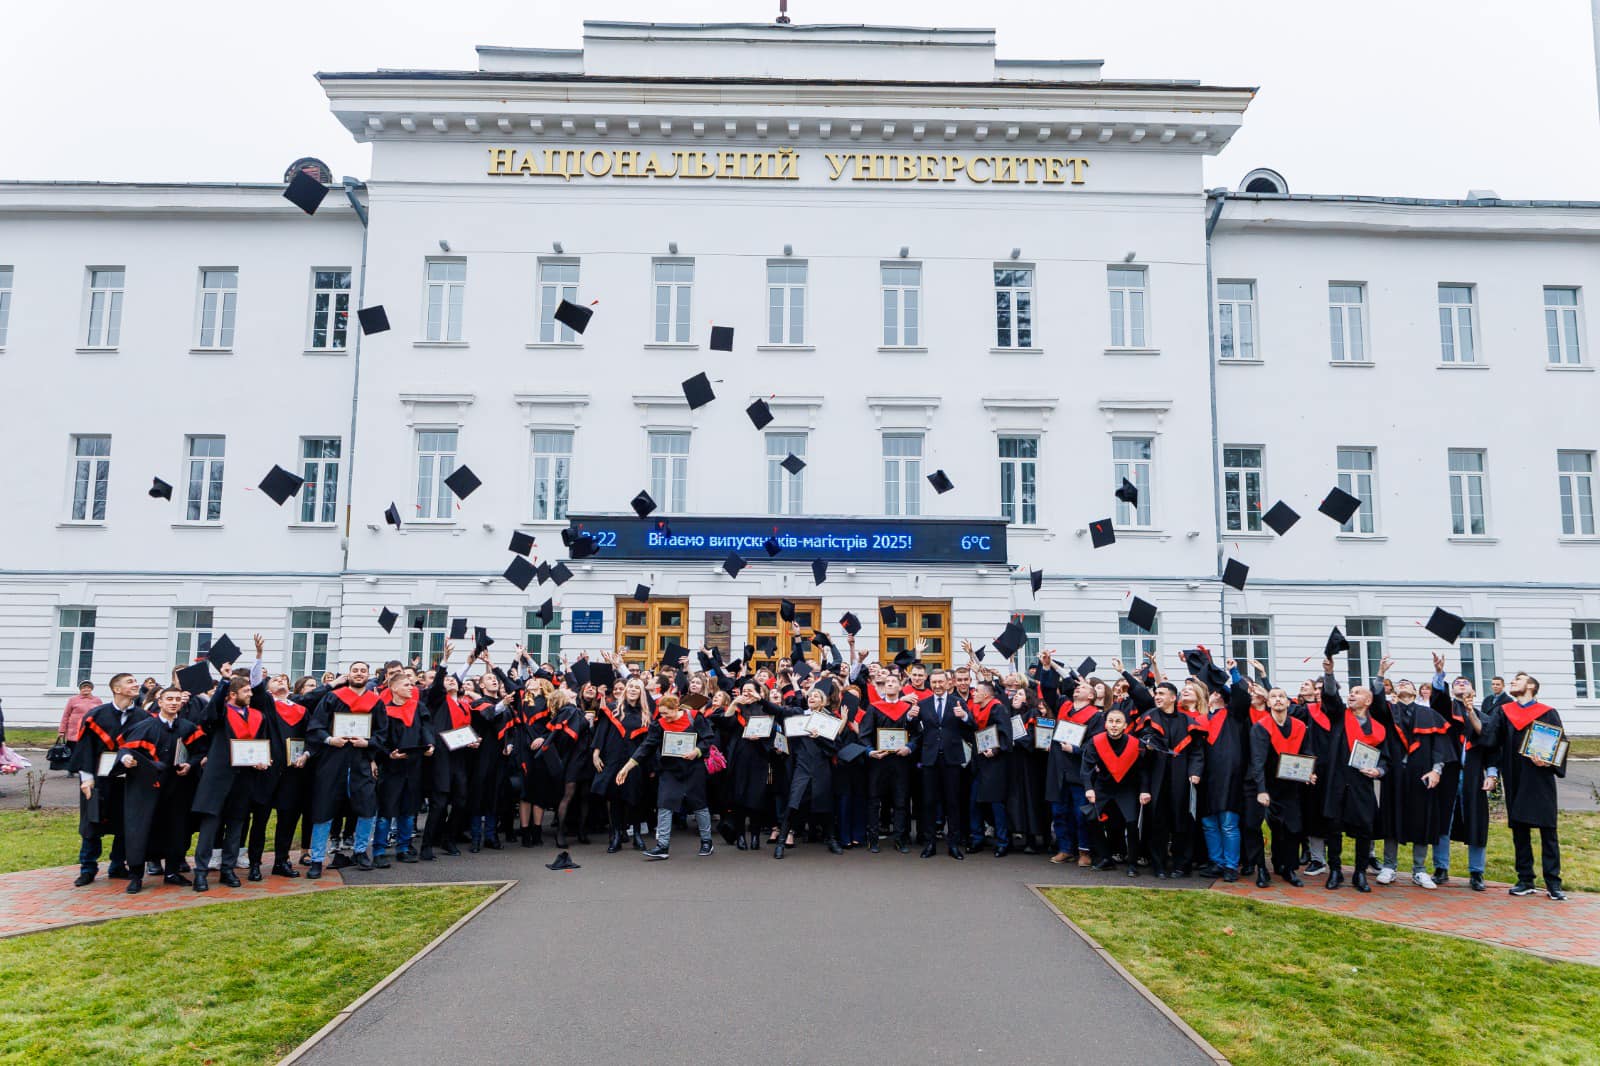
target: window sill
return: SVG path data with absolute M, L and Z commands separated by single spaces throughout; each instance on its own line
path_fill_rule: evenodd
M 1104 354 L 1108 356 L 1157 356 L 1161 355 L 1161 350 L 1153 347 L 1112 346 L 1104 349 Z
M 1370 360 L 1329 360 L 1329 366 L 1339 368 L 1368 368 L 1375 367 L 1375 362 Z
M 440 533 L 448 532 L 458 534 L 465 528 L 452 521 L 433 521 L 418 519 L 414 519 L 405 522 L 399 532 L 417 532 Z
M 57 529 L 104 529 L 107 523 L 103 520 L 62 520 L 55 525 Z
M 1227 540 L 1232 539 L 1268 541 L 1276 538 L 1276 534 L 1266 530 L 1254 531 L 1244 531 L 1224 530 L 1221 535 L 1222 539 Z
M 1116 527 L 1115 532 L 1117 539 L 1164 541 L 1171 540 L 1171 535 L 1159 529 L 1153 528 L 1130 528 Z
M 756 345 L 756 351 L 789 353 L 796 352 L 813 352 L 817 349 L 813 345 L 802 344 L 798 345 L 772 344 Z
M 337 530 L 339 527 L 337 522 L 291 522 L 286 525 L 287 529 L 308 530 Z
M 650 342 L 643 345 L 646 350 L 673 350 L 692 351 L 699 350 L 700 345 L 692 342 Z
M 1491 545 L 1499 543 L 1499 538 L 1485 535 L 1451 535 L 1446 538 L 1451 543 L 1473 545 Z
M 303 351 L 303 355 L 312 356 L 344 356 L 349 354 L 349 349 L 345 348 L 308 348 Z
M 1486 370 L 1490 369 L 1488 364 L 1477 362 L 1469 363 L 1458 362 L 1454 363 L 1443 363 L 1437 364 L 1437 369 L 1444 370 Z
M 66 696 L 74 696 L 79 692 L 76 687 L 67 688 L 55 687 L 51 687 L 44 690 L 44 695 L 57 697 Z
M 1235 357 L 1227 358 L 1219 357 L 1216 362 L 1220 366 L 1261 366 L 1265 365 L 1265 360 L 1257 358 L 1252 359 Z
M 994 346 L 988 350 L 992 354 L 1044 355 L 1044 348 L 1030 346 L 1026 347 L 1018 346 L 1005 347 L 1001 346 Z
M 192 354 L 208 355 L 221 354 L 233 354 L 233 348 L 201 347 L 193 347 L 188 351 Z
M 527 342 L 524 347 L 529 350 L 580 350 L 583 346 L 581 342 Z
M 1558 538 L 1558 542 L 1563 544 L 1586 545 L 1600 545 L 1600 536 L 1589 536 L 1563 535 Z
M 924 346 L 879 346 L 877 350 L 881 353 L 903 353 L 910 354 L 927 353 L 929 349 Z
M 219 520 L 214 522 L 202 521 L 177 521 L 171 523 L 171 528 L 175 529 L 196 530 L 220 530 L 224 528 L 224 523 Z
M 437 341 L 419 340 L 413 342 L 413 348 L 434 349 L 464 349 L 470 347 L 467 341 Z
M 1367 542 L 1374 543 L 1382 543 L 1388 540 L 1387 535 L 1378 534 L 1338 533 L 1335 540 L 1357 543 Z
M 115 346 L 83 346 L 75 349 L 75 353 L 86 354 L 117 353 L 120 349 Z
M 1580 364 L 1576 365 L 1560 364 L 1547 364 L 1545 369 L 1554 372 L 1594 372 L 1595 368 L 1593 365 L 1588 365 Z

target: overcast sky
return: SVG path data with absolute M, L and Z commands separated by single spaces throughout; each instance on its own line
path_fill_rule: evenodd
M 1600 134 L 1589 0 L 1345 0 L 1332 4 L 1173 0 L 984 0 L 790 0 L 794 21 L 995 27 L 1002 58 L 1103 58 L 1107 77 L 1198 78 L 1210 83 L 1261 87 L 1238 136 L 1207 168 L 1207 185 L 1234 185 L 1253 166 L 1272 166 L 1299 192 L 1460 197 L 1471 187 L 1493 188 L 1506 198 L 1600 199 Z M 38 179 L 275 181 L 298 155 L 318 155 L 341 174 L 367 175 L 370 149 L 354 143 L 331 116 L 312 73 L 397 68 L 473 69 L 475 43 L 579 48 L 583 17 L 641 21 L 769 21 L 778 0 L 386 0 L 380 3 L 218 3 L 213 0 L 79 0 L 71 5 L 11 3 L 0 31 L 0 177 Z

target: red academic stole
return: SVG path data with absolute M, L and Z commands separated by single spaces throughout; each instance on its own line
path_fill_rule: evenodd
M 1093 743 L 1102 764 L 1111 774 L 1115 782 L 1120 783 L 1137 762 L 1140 752 L 1140 746 L 1137 739 L 1128 734 L 1124 734 L 1125 744 L 1122 752 L 1118 754 L 1112 749 L 1110 734 L 1102 732 L 1094 737 Z
M 470 724 L 471 716 L 471 709 L 463 704 L 454 696 L 446 695 L 445 699 L 450 718 L 450 726 L 451 730 L 462 728 Z
M 1526 706 L 1525 707 L 1514 701 L 1503 704 L 1502 711 L 1515 730 L 1521 731 L 1553 708 L 1536 701 Z
M 264 716 L 253 707 L 239 708 L 230 706 L 229 710 L 233 713 L 229 720 L 232 736 L 237 739 L 255 739 L 264 720 Z
M 276 711 L 280 719 L 292 728 L 299 725 L 306 712 L 305 708 L 291 701 L 275 700 Z
M 1264 706 L 1258 709 L 1254 707 L 1250 707 L 1250 716 L 1252 725 L 1259 724 L 1269 718 L 1271 714 L 1269 707 Z
M 1323 711 L 1321 702 L 1309 702 L 1304 704 L 1309 719 L 1325 732 L 1331 731 L 1331 723 Z
M 917 689 L 913 687 L 911 688 L 903 689 L 903 694 L 908 694 L 915 703 L 932 695 L 931 689 Z
M 334 696 L 346 705 L 347 712 L 352 713 L 371 714 L 373 710 L 379 701 L 379 694 L 372 692 L 354 690 L 348 687 L 334 689 Z
M 1086 705 L 1081 711 L 1069 704 L 1067 705 L 1074 708 L 1066 712 L 1065 719 L 1073 724 L 1086 725 L 1100 709 L 1092 703 Z
M 1300 754 L 1307 728 L 1304 722 L 1292 717 L 1286 719 L 1289 730 L 1287 738 L 1281 734 L 1275 721 L 1269 718 L 1261 723 L 1268 735 L 1274 750 L 1279 756 Z
M 663 730 L 677 733 L 687 731 L 693 726 L 694 718 L 692 714 L 685 712 L 679 716 L 675 722 L 669 722 L 663 717 L 659 719 Z
M 403 726 L 410 728 L 413 724 L 419 700 L 417 693 L 414 689 L 412 694 L 404 703 L 396 704 L 385 703 L 385 712 L 389 718 L 399 721 Z
M 1170 737 L 1167 737 L 1166 731 L 1158 719 L 1159 712 L 1153 712 L 1144 719 L 1145 724 L 1166 738 L 1170 751 L 1170 755 L 1175 756 L 1179 755 L 1193 741 L 1193 733 L 1186 730 L 1181 740 L 1173 744 Z
M 896 723 L 900 722 L 910 708 L 911 704 L 902 699 L 890 703 L 880 698 L 875 689 L 869 688 L 868 695 L 872 706 Z
M 1362 732 L 1354 711 L 1347 708 L 1345 714 L 1345 737 L 1349 751 L 1353 751 L 1354 746 L 1358 740 L 1374 748 L 1381 746 L 1385 737 L 1384 727 L 1375 719 L 1368 717 L 1369 732 Z
M 1206 735 L 1208 744 L 1214 746 L 1220 737 L 1222 730 L 1228 719 L 1228 712 L 1226 708 L 1222 708 L 1208 716 L 1196 718 L 1197 723 Z
M 992 711 L 1000 702 L 996 699 L 991 699 L 980 706 L 974 701 L 968 701 L 968 709 L 972 713 L 976 729 L 981 730 L 988 727 Z

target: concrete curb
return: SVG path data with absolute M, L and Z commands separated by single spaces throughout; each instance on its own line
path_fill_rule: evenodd
M 476 881 L 424 882 L 397 884 L 345 885 L 355 891 L 423 887 L 449 887 L 479 885 L 498 885 L 497 890 L 487 897 L 385 977 L 339 1012 L 320 1029 L 278 1062 L 280 1066 L 288 1066 L 299 1061 L 323 1040 L 351 1017 L 353 1013 L 391 985 L 440 946 L 451 936 L 517 885 L 519 880 L 497 881 Z
M 1128 971 L 1091 936 L 1052 904 L 1044 893 L 1043 888 L 1071 888 L 1076 886 L 1029 884 L 1029 888 L 1043 905 L 1074 933 L 1103 961 L 1218 1066 L 1230 1066 L 1230 1061 Z

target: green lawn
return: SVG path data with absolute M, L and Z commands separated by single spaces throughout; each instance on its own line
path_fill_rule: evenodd
M 275 1062 L 493 891 L 488 885 L 344 890 L 221 905 L 33 934 L 0 941 L 0 1064 L 75 1064 L 93 1061 L 185 1064 L 262 1064 Z
M 57 730 L 47 727 L 7 727 L 5 731 L 7 746 L 17 748 L 25 747 L 47 749 L 56 741 Z M 37 761 L 35 765 L 43 765 Z
M 1588 736 L 1586 737 L 1569 737 L 1570 745 L 1569 756 L 1588 757 L 1600 756 L 1600 736 Z
M 1461 1062 L 1537 1062 L 1543 1064 L 1590 1064 L 1600 1061 L 1600 968 L 1573 963 L 1552 963 L 1510 950 L 1315 911 L 1194 891 L 1137 892 L 1124 889 L 1049 889 L 1048 898 L 1237 1066 L 1351 1064 L 1440 1066 Z
M 17 810 L 0 810 L 0 874 L 47 867 L 71 865 L 76 864 L 79 846 L 77 809 L 46 809 L 37 811 Z
M 1600 892 L 1600 812 L 1567 812 L 1560 813 L 1558 828 L 1561 850 L 1563 887 L 1583 891 Z M 1511 883 L 1516 880 L 1511 836 L 1502 816 L 1497 816 L 1489 834 L 1486 877 Z M 1452 844 L 1451 877 L 1465 876 L 1467 858 L 1465 845 Z M 1539 870 L 1539 838 L 1536 830 L 1532 835 L 1536 879 L 1542 880 Z

